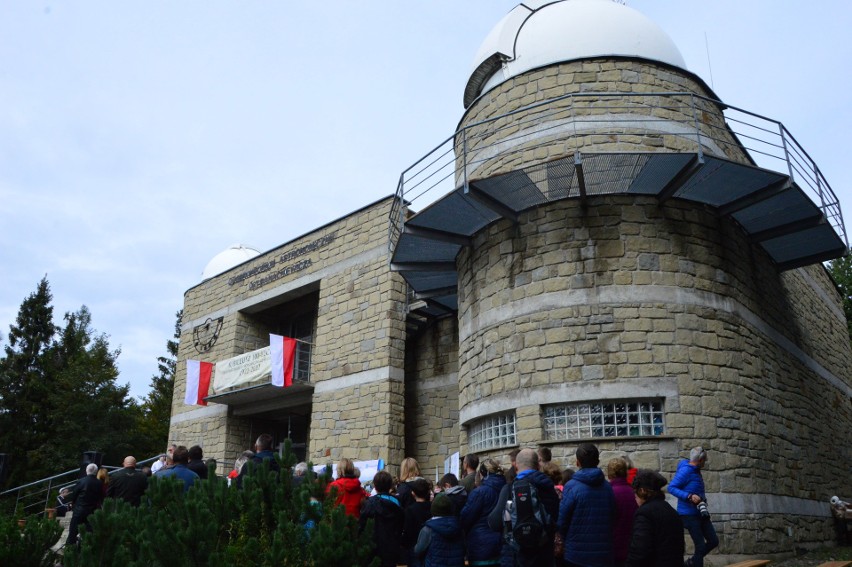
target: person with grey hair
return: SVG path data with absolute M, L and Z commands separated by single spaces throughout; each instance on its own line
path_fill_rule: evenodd
M 73 512 L 69 527 L 69 532 L 66 541 L 66 545 L 73 545 L 77 544 L 80 523 L 84 525 L 87 531 L 91 529 L 87 518 L 97 509 L 102 500 L 103 488 L 102 482 L 95 477 L 99 468 L 97 464 L 91 463 L 86 466 L 86 475 L 78 481 L 68 500 L 73 503 Z
M 673 478 L 669 485 L 668 492 L 678 499 L 677 511 L 694 544 L 694 554 L 686 563 L 686 567 L 703 567 L 705 556 L 719 545 L 719 540 L 711 520 L 707 505 L 704 482 L 701 472 L 707 461 L 707 453 L 701 446 L 693 448 L 690 452 L 690 457 L 681 461 Z
M 255 453 L 242 467 L 239 474 L 236 479 L 236 484 L 238 488 L 242 488 L 243 479 L 253 471 L 257 466 L 261 466 L 264 462 L 268 463 L 269 469 L 277 475 L 280 471 L 280 467 L 273 451 L 273 437 L 269 434 L 264 433 L 259 436 L 255 443 Z
M 296 464 L 293 471 L 292 481 L 292 485 L 294 488 L 301 485 L 307 477 L 308 468 L 307 463 L 301 462 Z

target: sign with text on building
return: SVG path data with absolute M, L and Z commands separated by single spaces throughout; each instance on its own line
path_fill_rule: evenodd
M 214 392 L 219 393 L 226 389 L 242 386 L 261 381 L 268 381 L 271 374 L 271 367 L 270 346 L 262 348 L 216 363 L 213 384 Z

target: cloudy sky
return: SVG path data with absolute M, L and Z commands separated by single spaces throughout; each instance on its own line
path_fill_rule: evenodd
M 201 270 L 213 256 L 235 242 L 266 250 L 393 192 L 400 172 L 452 133 L 462 114 L 462 94 L 476 50 L 494 24 L 516 4 L 516 0 L 168 2 L 56 1 L 6 0 L 0 4 L 0 333 L 4 341 L 21 303 L 46 273 L 51 284 L 57 316 L 87 304 L 97 331 L 109 334 L 112 347 L 119 348 L 120 383 L 130 383 L 133 395 L 145 395 L 186 290 L 200 281 Z M 844 1 L 743 0 L 628 0 L 627 4 L 655 20 L 677 43 L 690 69 L 705 79 L 723 101 L 782 121 L 816 161 L 852 219 L 852 175 L 849 164 L 852 4 Z

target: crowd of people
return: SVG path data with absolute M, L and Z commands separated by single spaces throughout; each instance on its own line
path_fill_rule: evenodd
M 446 474 L 434 485 L 422 476 L 416 460 L 404 458 L 398 479 L 383 470 L 375 474 L 370 492 L 361 487 L 357 470 L 348 458 L 338 463 L 337 478 L 328 488 L 336 491 L 336 503 L 345 507 L 346 513 L 358 518 L 362 530 L 372 519 L 375 550 L 383 566 L 470 566 L 703 567 L 703 557 L 719 544 L 709 515 L 701 470 L 708 459 L 705 451 L 697 446 L 680 464 L 670 484 L 657 470 L 637 470 L 626 456 L 611 459 L 602 471 L 597 446 L 585 442 L 576 449 L 574 468 L 563 469 L 553 462 L 549 448 L 515 450 L 510 453 L 510 466 L 504 469 L 497 459 L 467 455 L 462 464 L 463 476 L 460 481 L 454 474 Z M 685 561 L 684 529 L 693 539 L 695 553 Z M 665 501 L 665 485 L 678 500 L 677 511 Z
M 701 471 L 707 460 L 707 453 L 698 446 L 680 464 L 671 482 L 654 470 L 637 470 L 627 457 L 612 458 L 602 470 L 598 448 L 587 442 L 576 447 L 574 468 L 563 468 L 553 461 L 549 448 L 513 450 L 508 468 L 495 459 L 466 455 L 461 465 L 462 479 L 449 472 L 434 484 L 422 476 L 417 460 L 408 457 L 401 462 L 397 479 L 386 470 L 379 470 L 369 483 L 363 484 L 353 461 L 344 457 L 338 462 L 334 480 L 327 485 L 325 494 L 357 521 L 362 532 L 372 521 L 375 552 L 383 566 L 470 566 L 703 567 L 703 559 L 719 542 L 709 516 Z M 124 499 L 133 506 L 139 506 L 150 475 L 175 478 L 184 483 L 184 492 L 215 469 L 215 462 L 204 462 L 201 447 L 171 446 L 158 466 L 138 471 L 134 457 L 127 456 L 122 469 L 110 475 L 91 463 L 71 494 L 62 494 L 63 499 L 74 504 L 67 544 L 76 543 L 81 524 L 88 527 L 88 518 L 107 497 Z M 245 451 L 236 461 L 227 481 L 239 487 L 255 465 L 267 461 L 271 469 L 281 474 L 269 434 L 259 436 L 253 451 Z M 307 463 L 298 463 L 290 473 L 295 487 L 310 477 Z M 694 554 L 684 562 L 684 529 L 694 542 Z M 665 501 L 664 486 L 678 499 L 677 511 Z M 314 525 L 311 521 L 305 527 L 308 538 Z

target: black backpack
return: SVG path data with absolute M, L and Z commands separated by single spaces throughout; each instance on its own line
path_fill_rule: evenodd
M 507 535 L 510 542 L 517 548 L 523 550 L 534 550 L 546 545 L 549 540 L 548 527 L 550 523 L 549 515 L 539 499 L 535 486 L 525 479 L 515 480 L 512 486 L 512 498 L 507 504 L 508 518 Z

